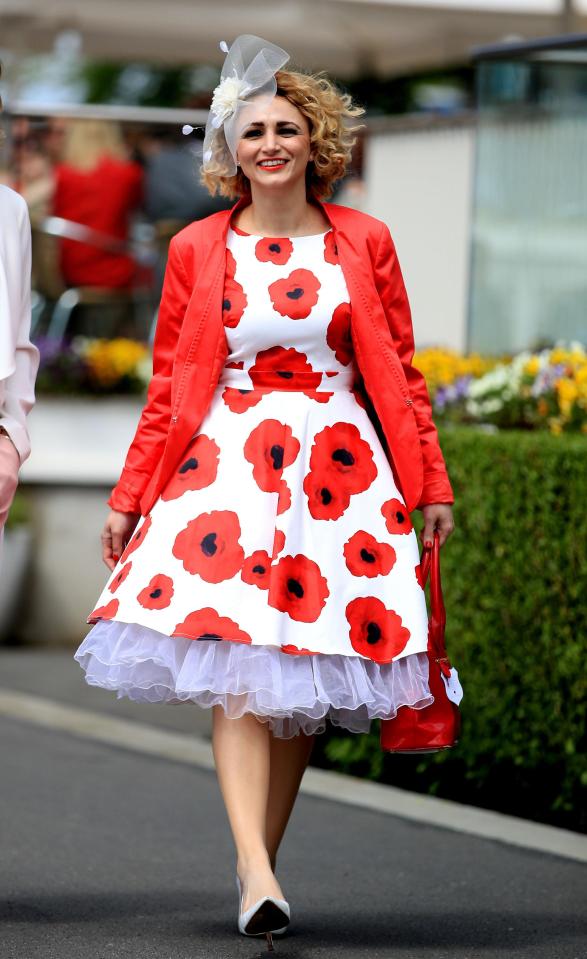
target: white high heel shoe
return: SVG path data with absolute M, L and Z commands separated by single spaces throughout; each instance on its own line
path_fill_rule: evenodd
M 239 932 L 245 935 L 254 936 L 265 935 L 267 939 L 268 950 L 273 951 L 272 933 L 285 933 L 290 920 L 290 907 L 286 900 L 268 896 L 263 897 L 251 906 L 246 912 L 242 913 L 242 889 L 240 879 L 237 874 L 236 883 L 239 894 L 239 907 L 238 924 Z

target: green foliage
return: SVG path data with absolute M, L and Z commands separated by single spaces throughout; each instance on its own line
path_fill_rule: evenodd
M 487 433 L 463 427 L 439 431 L 455 495 L 455 532 L 441 552 L 443 585 L 447 610 L 447 647 L 464 685 L 462 738 L 456 749 L 425 758 L 381 756 L 378 724 L 373 724 L 371 735 L 350 737 L 338 729 L 318 744 L 316 760 L 343 770 L 422 791 L 576 829 L 587 830 L 587 529 L 587 443 L 585 437 L 511 432 Z M 423 522 L 419 510 L 413 515 L 418 532 Z
M 30 507 L 25 497 L 21 492 L 17 492 L 11 505 L 6 523 L 6 529 L 14 528 L 20 525 L 26 525 L 30 520 Z
M 122 63 L 98 61 L 90 61 L 84 65 L 82 76 L 86 86 L 85 101 L 89 103 L 119 103 L 170 107 L 183 105 L 191 92 L 190 85 L 191 67 L 158 66 L 147 63 Z

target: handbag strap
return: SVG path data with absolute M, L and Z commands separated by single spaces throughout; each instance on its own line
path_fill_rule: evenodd
M 429 650 L 439 664 L 442 671 L 447 676 L 452 666 L 447 656 L 445 640 L 446 614 L 442 590 L 440 567 L 440 548 L 439 533 L 435 529 L 432 547 L 424 547 L 421 563 L 421 578 L 423 587 L 425 586 L 430 573 L 430 604 L 429 627 Z

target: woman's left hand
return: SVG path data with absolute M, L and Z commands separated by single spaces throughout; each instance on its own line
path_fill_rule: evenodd
M 439 533 L 439 544 L 441 548 L 455 529 L 451 504 L 439 503 L 425 505 L 421 508 L 424 517 L 425 523 L 420 535 L 421 540 L 424 546 L 428 545 L 431 547 L 433 542 L 435 528 Z

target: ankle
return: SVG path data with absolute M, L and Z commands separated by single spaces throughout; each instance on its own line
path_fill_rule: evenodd
M 248 873 L 255 872 L 262 872 L 268 869 L 273 871 L 273 865 L 266 851 L 252 854 L 242 854 L 238 856 L 236 868 L 237 873 L 241 879 Z

